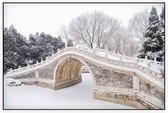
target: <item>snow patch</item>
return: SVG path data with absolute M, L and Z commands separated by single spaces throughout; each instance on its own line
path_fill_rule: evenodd
M 19 87 L 9 87 L 6 85 L 5 84 L 4 93 L 4 108 L 7 109 L 134 109 L 134 108 L 122 105 L 109 102 L 102 101 L 93 99 L 93 95 L 92 88 L 93 88 L 92 84 L 93 82 L 89 73 L 82 74 L 82 83 L 66 88 L 58 90 L 54 90 L 45 88 L 42 88 L 37 86 L 33 86 L 23 85 Z M 5 80 L 8 80 L 6 77 Z

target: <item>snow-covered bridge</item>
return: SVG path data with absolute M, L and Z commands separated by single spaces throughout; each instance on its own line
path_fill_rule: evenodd
M 163 68 L 163 64 L 155 60 L 153 61 L 145 59 L 139 59 L 135 57 L 130 57 L 119 55 L 114 53 L 99 49 L 91 50 L 81 49 L 79 48 L 69 47 L 59 51 L 46 59 L 45 61 L 37 62 L 36 64 L 18 68 L 19 69 L 12 70 L 5 74 L 5 77 L 9 78 L 8 77 L 21 80 L 25 84 L 33 85 L 37 85 L 43 87 L 54 89 L 58 89 L 67 87 L 82 82 L 81 74 L 82 70 L 82 66 L 85 65 L 89 70 L 94 82 L 93 91 L 94 98 L 97 99 L 108 101 L 134 107 L 140 109 L 164 109 L 164 77 L 160 71 L 160 67 Z

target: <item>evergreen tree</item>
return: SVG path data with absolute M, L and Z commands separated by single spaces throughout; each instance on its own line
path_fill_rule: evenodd
M 25 66 L 28 64 L 26 63 L 33 64 L 37 61 L 45 60 L 47 58 L 45 57 L 51 56 L 52 53 L 55 53 L 59 50 L 57 49 L 61 49 L 65 47 L 65 43 L 62 41 L 61 37 L 56 38 L 51 36 L 51 35 L 43 33 L 43 32 L 39 34 L 39 33 L 34 34 L 36 35 L 30 34 L 28 40 L 23 36 L 19 33 L 17 31 L 14 27 L 15 26 L 10 26 L 8 30 L 8 28 L 4 28 L 4 42 L 3 46 L 4 54 L 3 52 L 4 56 L 3 62 L 4 60 L 4 66 L 3 70 L 4 74 L 10 68 L 14 69 L 18 68 L 20 66 Z
M 70 39 L 69 38 L 67 45 L 69 47 L 73 47 L 73 41 Z
M 42 51 L 40 47 L 38 46 L 37 41 L 37 37 L 39 37 L 39 34 L 35 36 L 32 34 L 30 34 L 29 37 L 29 52 L 28 50 L 29 54 L 29 62 L 27 63 L 32 64 L 36 63 L 36 61 L 40 61 L 41 60 L 40 57 L 42 53 Z
M 164 59 L 165 53 L 165 10 L 166 9 L 162 8 L 162 12 L 160 16 L 160 24 L 161 22 L 160 26 L 161 24 L 160 29 L 160 34 L 163 42 L 162 51 L 161 57 L 163 62 L 165 58 Z
M 28 60 L 28 53 L 27 55 L 28 46 L 27 42 L 25 37 L 24 37 L 19 33 L 17 31 L 14 27 L 13 25 L 8 28 L 10 29 L 5 28 L 4 31 L 4 36 L 3 34 L 4 42 L 3 47 L 4 51 L 3 56 L 4 54 L 4 60 L 3 58 L 4 64 L 3 72 L 4 72 L 8 71 L 6 70 L 12 68 L 14 69 L 19 67 L 20 66 L 24 66 L 28 63 L 26 63 Z
M 162 51 L 163 41 L 160 34 L 160 25 L 159 16 L 157 14 L 156 8 L 154 7 L 152 7 L 152 9 L 150 13 L 149 19 L 148 22 L 149 20 L 149 25 L 146 31 L 145 36 L 145 40 L 142 46 L 142 50 L 141 48 L 140 53 L 138 57 L 143 58 L 146 56 L 149 58 L 147 59 L 151 59 L 158 58 L 156 59 L 160 61 L 162 60 L 161 57 Z
M 52 35 L 46 34 L 42 32 L 43 33 L 38 34 L 40 33 L 36 33 L 36 35 L 32 35 L 32 33 L 29 37 L 29 42 L 30 54 L 30 58 L 29 63 L 32 64 L 36 63 L 36 61 L 40 61 L 39 62 L 42 60 L 44 60 L 47 58 L 45 57 L 51 56 L 52 53 L 55 53 L 59 50 L 57 49 L 61 49 L 65 47 L 65 43 L 63 42 L 62 41 L 61 37 L 56 38 L 51 36 Z

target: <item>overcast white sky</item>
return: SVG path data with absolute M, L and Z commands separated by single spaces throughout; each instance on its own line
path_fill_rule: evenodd
M 142 11 L 146 9 L 150 11 L 153 5 L 154 6 L 156 7 L 159 15 L 163 6 L 163 4 L 5 4 L 4 7 L 4 25 L 5 27 L 9 27 L 10 25 L 14 25 L 15 28 L 23 35 L 27 37 L 28 37 L 30 33 L 36 34 L 34 33 L 39 32 L 41 32 L 48 33 L 54 36 L 57 36 L 59 30 L 62 25 L 68 25 L 71 20 L 76 17 L 83 13 L 88 12 L 92 12 L 96 10 L 101 11 L 117 19 L 126 27 L 128 26 L 128 23 L 131 18 L 137 13 Z

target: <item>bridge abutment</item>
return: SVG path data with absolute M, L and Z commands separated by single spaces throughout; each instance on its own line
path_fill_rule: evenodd
M 104 91 L 98 90 L 94 90 L 94 99 L 102 100 L 105 101 L 112 102 L 118 104 L 120 104 L 132 107 L 139 109 L 161 109 L 157 106 L 156 106 L 153 104 L 140 98 L 138 98 L 137 94 L 128 94 L 116 92 Z
M 72 86 L 81 82 L 82 82 L 82 80 L 81 76 L 77 76 L 79 77 L 74 78 L 64 81 L 57 83 L 54 84 L 54 90 L 60 89 Z

